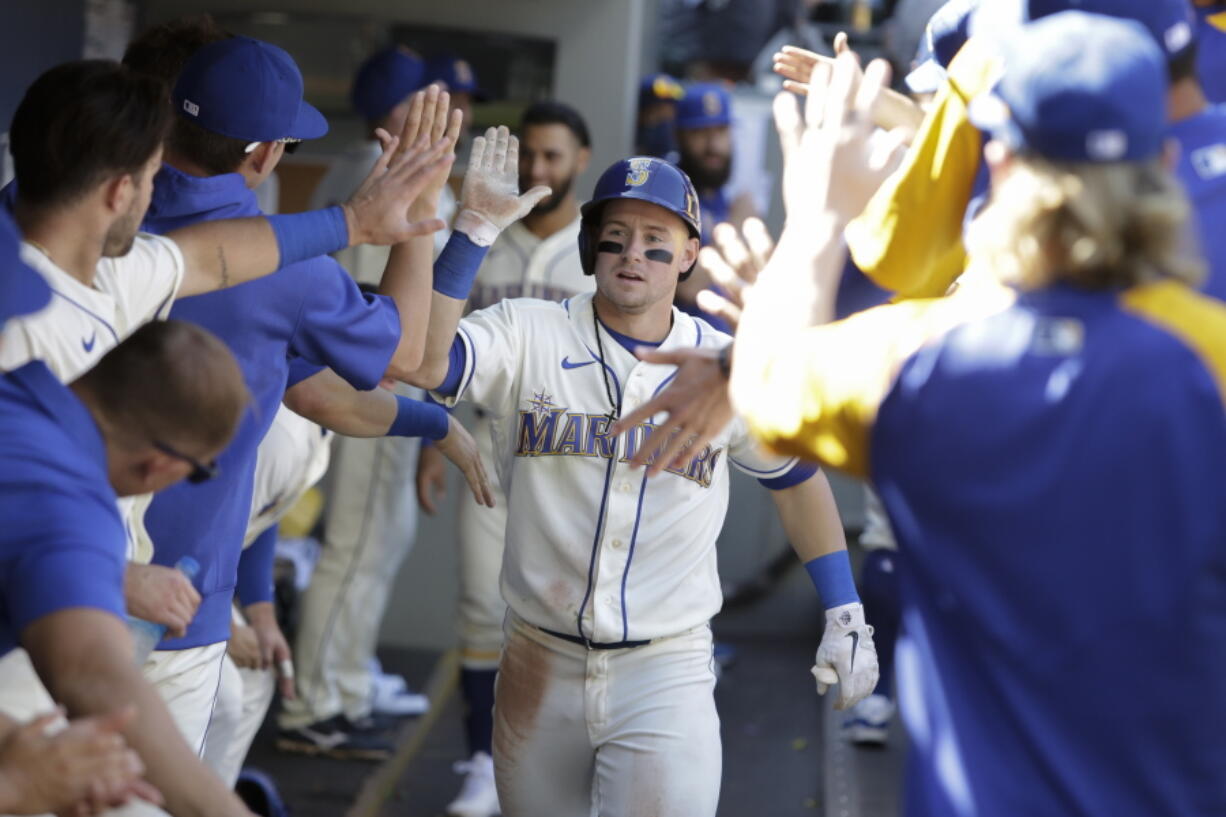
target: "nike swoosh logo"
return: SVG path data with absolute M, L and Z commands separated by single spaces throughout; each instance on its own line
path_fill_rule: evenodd
M 853 674 L 856 655 L 858 648 L 859 637 L 858 632 L 851 632 L 845 635 L 853 640 L 852 653 L 849 671 L 849 675 Z
M 564 357 L 561 363 L 562 368 L 567 370 L 579 368 L 591 365 L 595 363 L 595 361 L 591 360 L 583 362 L 571 363 L 568 359 L 568 357 Z
M 88 353 L 91 352 L 95 345 L 96 341 L 96 333 L 87 341 L 82 338 L 81 343 L 84 351 Z

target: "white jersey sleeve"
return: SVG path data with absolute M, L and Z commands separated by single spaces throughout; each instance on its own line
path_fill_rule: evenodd
M 733 420 L 730 430 L 729 451 L 729 462 L 743 472 L 761 480 L 769 480 L 784 476 L 800 461 L 795 457 L 784 457 L 774 454 L 763 447 L 750 435 L 746 424 L 742 418 L 738 417 Z
M 177 244 L 171 238 L 142 233 L 136 236 L 132 247 L 126 255 L 115 258 L 104 258 L 98 265 L 98 278 L 110 277 L 112 281 L 105 283 L 99 282 L 99 286 L 115 294 L 119 304 L 118 313 L 126 318 L 127 326 L 116 328 L 122 338 L 142 325 L 153 320 L 166 318 L 182 284 L 185 272 L 185 261 Z
M 515 301 L 507 300 L 491 307 L 473 312 L 461 321 L 457 335 L 464 347 L 464 366 L 455 396 L 434 395 L 450 407 L 463 400 L 474 403 L 497 418 L 515 411 L 517 403 L 517 385 L 522 365 L 522 326 L 528 316 L 525 312 L 540 307 L 558 309 L 558 305 L 543 301 Z M 525 311 L 524 303 L 530 304 Z

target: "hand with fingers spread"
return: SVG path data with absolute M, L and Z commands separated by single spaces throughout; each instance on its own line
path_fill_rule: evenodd
M 410 99 L 410 105 L 401 134 L 395 139 L 380 128 L 375 132 L 386 151 L 390 143 L 393 152 L 400 148 L 422 151 L 441 140 L 446 142 L 445 151 L 454 159 L 454 150 L 459 137 L 462 124 L 462 112 L 458 109 L 452 112 L 449 93 L 433 84 L 414 93 Z M 447 163 L 435 170 L 426 187 L 417 198 L 411 212 L 412 217 L 420 219 L 431 218 L 437 211 L 439 198 L 449 176 L 451 165 Z
M 14 729 L 0 743 L 0 808 L 8 813 L 25 814 L 54 813 L 68 817 L 86 817 L 123 804 L 134 796 L 160 803 L 160 793 L 140 779 L 145 769 L 136 754 L 127 747 L 121 733 L 135 715 L 135 710 L 129 707 L 113 715 L 78 719 L 54 734 L 48 734 L 48 727 L 63 717 L 60 713 L 47 714 Z
M 362 184 L 343 206 L 351 244 L 393 245 L 417 236 L 427 235 L 447 226 L 441 220 L 431 217 L 414 220 L 413 204 L 436 182 L 439 173 L 446 174 L 454 161 L 454 143 L 448 141 L 449 129 L 443 136 L 430 141 L 435 129 L 432 119 L 430 128 L 422 128 L 422 111 L 426 101 L 423 96 L 419 110 L 416 137 L 412 143 L 406 145 L 400 135 L 391 137 L 385 132 L 379 135 L 384 151 Z M 411 127 L 406 120 L 406 131 Z
M 814 68 L 814 76 L 828 75 L 826 94 L 807 96 L 803 120 L 796 98 L 783 93 L 775 98 L 774 111 L 785 162 L 783 191 L 789 226 L 794 223 L 827 224 L 822 220 L 832 217 L 842 226 L 858 215 L 901 158 L 904 145 L 904 134 L 892 132 L 884 139 L 869 139 L 875 129 L 870 116 L 889 80 L 889 66 L 882 60 L 874 60 L 864 72 L 851 52 L 842 53 L 831 66 L 821 62 Z
M 615 437 L 663 413 L 666 419 L 638 447 L 632 460 L 634 467 L 648 465 L 647 476 L 658 474 L 666 468 L 680 465 L 687 459 L 701 452 L 711 440 L 724 430 L 734 416 L 728 394 L 728 379 L 720 357 L 727 351 L 707 348 L 693 348 L 664 351 L 643 347 L 635 352 L 644 362 L 678 366 L 677 374 L 660 394 L 621 419 L 609 430 Z
M 712 233 L 714 245 L 703 248 L 699 256 L 699 263 L 722 292 L 706 290 L 699 293 L 698 302 L 703 311 L 723 317 L 732 327 L 738 326 L 746 295 L 773 254 L 774 242 L 761 219 L 753 217 L 743 222 L 740 233 L 730 224 L 717 224 Z
M 469 165 L 462 184 L 456 227 L 464 231 L 479 244 L 488 245 L 499 232 L 520 219 L 551 192 L 550 187 L 538 186 L 521 195 L 519 191 L 519 140 L 504 127 L 489 128 L 484 135 L 474 139 Z
M 433 446 L 461 470 L 478 505 L 492 508 L 496 505 L 487 474 L 475 440 L 462 424 L 452 416 L 449 421 L 449 430 L 447 435 Z

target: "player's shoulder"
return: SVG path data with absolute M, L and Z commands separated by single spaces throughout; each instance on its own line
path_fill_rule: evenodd
M 693 336 L 693 346 L 697 348 L 721 348 L 734 340 L 732 336 L 714 327 L 702 317 L 688 314 L 674 307 L 675 320 L 688 322 L 690 331 Z
M 170 276 L 176 276 L 184 264 L 182 253 L 177 243 L 171 237 L 143 232 L 139 232 L 135 236 L 128 252 L 121 256 L 107 257 L 100 259 L 97 267 L 97 275 L 102 276 L 110 275 L 118 277 L 116 283 L 142 287 L 147 286 L 147 281 L 126 280 L 125 276 L 157 274 L 161 273 Z

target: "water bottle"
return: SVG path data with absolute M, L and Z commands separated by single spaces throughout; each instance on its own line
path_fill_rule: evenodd
M 163 640 L 167 626 L 128 615 L 128 621 L 135 644 L 135 660 L 138 667 L 143 666 L 156 646 Z M 193 582 L 200 569 L 198 562 L 190 556 L 184 556 L 175 564 L 175 568 L 185 575 L 189 580 Z

